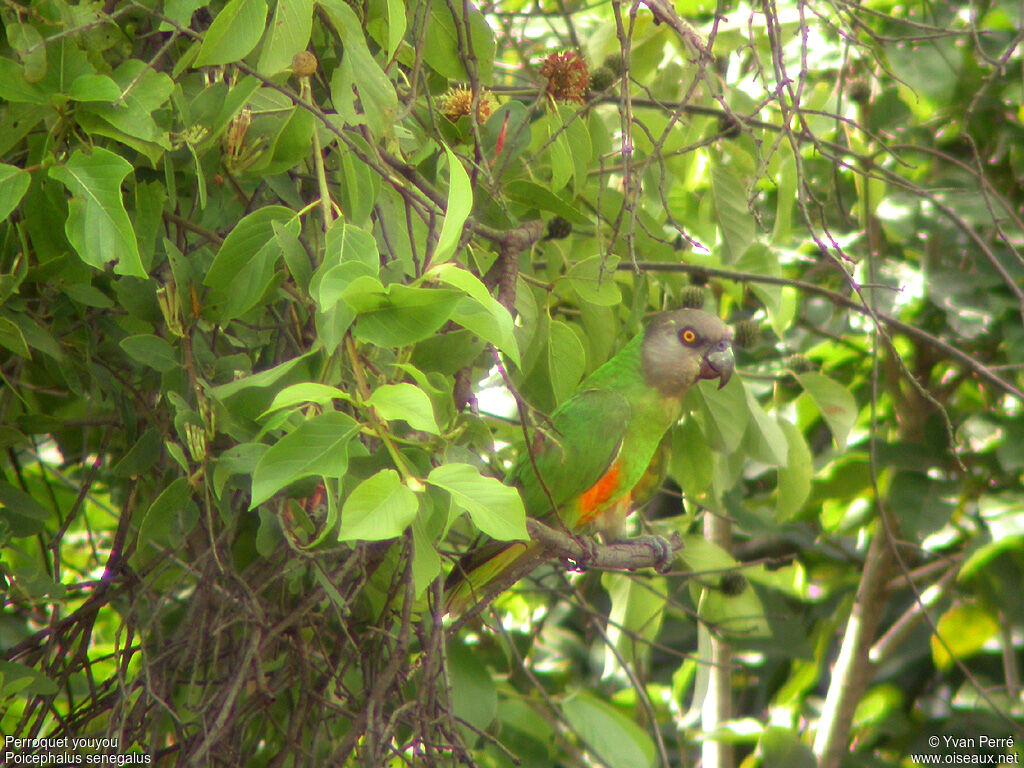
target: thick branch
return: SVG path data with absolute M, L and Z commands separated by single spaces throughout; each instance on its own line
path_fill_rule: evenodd
M 544 545 L 548 556 L 571 561 L 589 569 L 608 570 L 626 570 L 630 571 L 662 565 L 663 550 L 652 541 L 653 537 L 641 537 L 601 546 L 587 546 L 577 537 L 550 527 L 534 519 L 527 519 L 527 528 L 532 538 Z M 676 532 L 667 542 L 672 553 L 680 551 L 683 547 L 682 537 Z
M 640 537 L 607 545 L 594 545 L 570 534 L 550 527 L 530 517 L 525 523 L 535 547 L 525 556 L 514 562 L 497 577 L 483 586 L 476 598 L 476 602 L 453 622 L 446 632 L 450 637 L 475 618 L 500 594 L 538 567 L 546 559 L 559 559 L 573 562 L 578 567 L 603 570 L 634 570 L 664 566 L 664 552 L 662 546 L 654 542 L 654 537 Z M 682 538 L 677 532 L 667 542 L 670 552 L 675 553 L 683 548 Z

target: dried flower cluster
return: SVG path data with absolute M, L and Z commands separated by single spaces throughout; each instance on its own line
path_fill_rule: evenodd
M 470 89 L 464 86 L 455 86 L 448 89 L 438 100 L 438 106 L 441 112 L 450 120 L 454 122 L 464 115 L 469 115 L 472 107 L 473 93 Z M 491 92 L 485 89 L 481 93 L 477 109 L 477 118 L 479 123 L 484 123 L 498 107 L 498 103 Z
M 584 60 L 575 52 L 567 51 L 559 53 L 550 54 L 545 60 L 540 74 L 548 79 L 546 93 L 555 100 L 584 103 L 589 84 L 589 70 Z

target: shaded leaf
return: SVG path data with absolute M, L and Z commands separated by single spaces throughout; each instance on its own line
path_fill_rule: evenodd
M 178 368 L 179 364 L 175 350 L 165 339 L 151 334 L 139 334 L 122 339 L 119 344 L 129 356 L 138 362 L 164 373 Z
M 586 362 L 586 354 L 582 344 L 573 329 L 561 320 L 551 320 L 549 327 L 548 362 L 552 390 L 558 403 L 564 402 L 574 392 L 585 370 Z
M 839 450 L 845 450 L 847 438 L 857 419 L 858 411 L 855 399 L 848 389 L 826 375 L 814 372 L 796 374 L 796 377 L 821 414 L 831 431 Z
M 31 175 L 25 171 L 12 165 L 0 164 L 0 221 L 6 219 L 22 200 L 31 183 Z
M 6 522 L 11 536 L 18 538 L 36 535 L 44 532 L 46 523 L 51 519 L 51 513 L 30 495 L 19 489 L 7 483 L 0 483 L 0 519 Z
M 586 749 L 593 752 L 598 761 L 602 764 L 619 768 L 652 768 L 656 763 L 655 747 L 649 736 L 630 718 L 610 704 L 582 689 L 561 703 L 562 713 L 581 739 Z
M 714 201 L 715 219 L 718 226 L 722 242 L 722 256 L 724 264 L 732 264 L 738 261 L 749 246 L 753 243 L 756 232 L 755 222 L 748 208 L 745 191 L 739 178 L 728 168 L 718 164 L 712 166 L 712 193 Z
M 998 620 L 988 609 L 980 605 L 971 603 L 960 603 L 953 606 L 940 617 L 937 623 L 937 635 L 932 635 L 930 639 L 933 661 L 939 669 L 948 670 L 954 665 L 954 659 L 962 660 L 981 652 L 985 645 L 999 630 Z

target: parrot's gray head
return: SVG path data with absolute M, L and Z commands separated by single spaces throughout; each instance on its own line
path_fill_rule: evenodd
M 700 379 L 720 379 L 719 388 L 724 387 L 734 371 L 734 359 L 732 346 L 734 331 L 716 316 L 697 309 L 681 309 L 661 313 L 651 318 L 645 329 L 642 354 L 644 374 L 647 382 L 669 396 L 679 396 Z

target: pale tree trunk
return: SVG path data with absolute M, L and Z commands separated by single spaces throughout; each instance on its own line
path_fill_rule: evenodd
M 880 523 L 869 547 L 862 576 L 844 635 L 839 655 L 834 666 L 825 704 L 819 722 L 813 750 L 819 761 L 819 768 L 837 768 L 847 749 L 850 727 L 855 709 L 869 683 L 872 669 L 869 659 L 869 653 L 884 607 L 884 593 L 886 581 L 892 569 L 890 552 L 884 527 Z
M 728 642 L 709 632 L 708 628 L 702 625 L 699 631 L 708 635 L 711 651 L 708 689 L 701 710 L 702 730 L 706 733 L 714 730 L 732 718 L 733 714 L 731 680 L 732 650 Z M 734 760 L 732 745 L 724 741 L 708 740 L 702 743 L 702 768 L 733 768 Z M 706 539 L 727 551 L 731 551 L 731 523 L 723 517 L 707 514 L 704 521 L 704 534 Z

